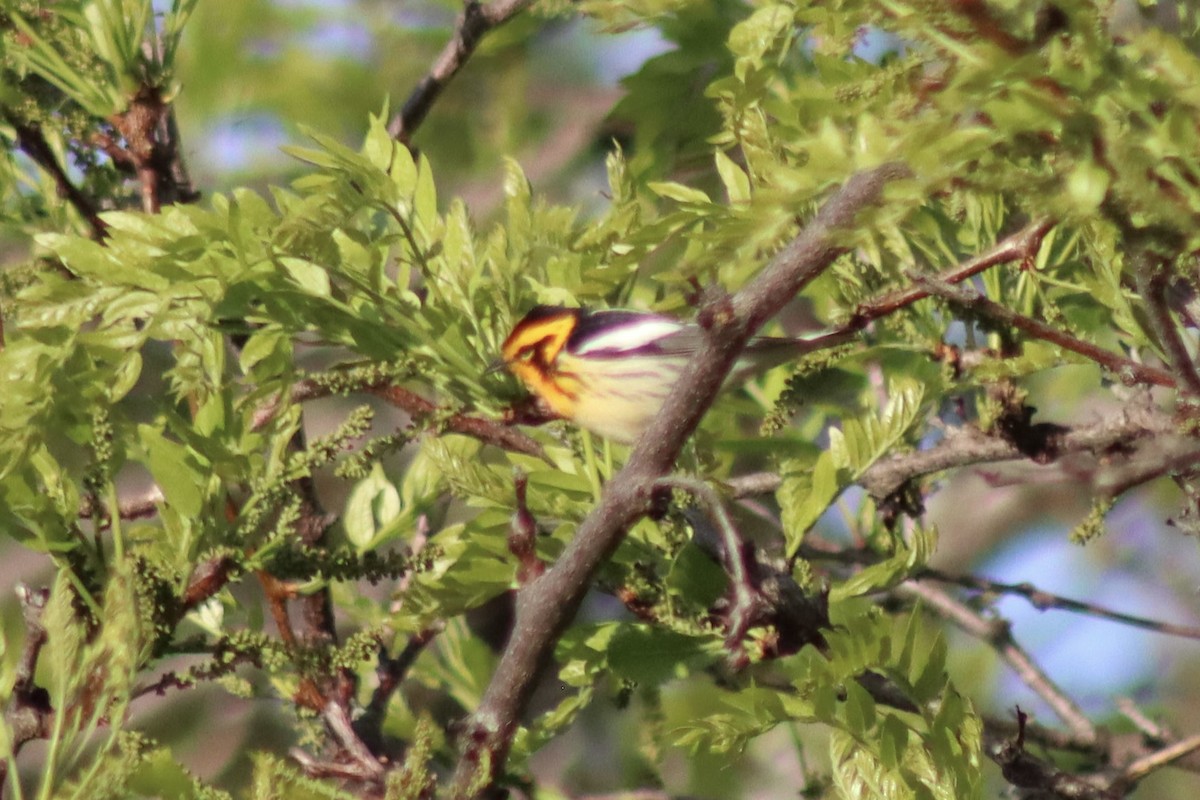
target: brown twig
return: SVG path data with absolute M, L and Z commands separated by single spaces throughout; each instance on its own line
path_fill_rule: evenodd
M 877 499 L 891 496 L 909 481 L 955 468 L 1005 461 L 1029 459 L 1030 455 L 1009 439 L 999 435 L 985 433 L 974 427 L 966 426 L 949 430 L 941 441 L 928 449 L 886 457 L 869 467 L 857 482 Z M 1076 454 L 1092 453 L 1101 456 L 1111 456 L 1131 447 L 1140 441 L 1152 438 L 1156 440 L 1155 452 L 1159 452 L 1176 438 L 1174 421 L 1147 403 L 1129 403 L 1121 412 L 1094 424 L 1060 431 L 1048 441 L 1046 451 L 1038 455 L 1041 464 Z M 782 476 L 771 472 L 759 472 L 726 480 L 726 485 L 735 498 L 774 492 L 782 483 Z M 1094 479 L 1099 487 L 1112 497 L 1108 473 L 1097 470 Z M 1079 469 L 1073 468 L 1072 475 L 1082 477 Z M 1170 463 L 1158 465 L 1163 469 L 1169 468 Z
M 318 591 L 300 596 L 295 600 L 299 611 L 298 635 L 305 644 L 332 647 L 338 642 L 331 595 L 327 586 Z M 337 517 L 322 510 L 312 477 L 308 475 L 295 480 L 292 485 L 300 499 L 300 514 L 293 533 L 302 546 L 315 547 L 324 540 L 325 534 Z M 336 705 L 346 709 L 352 700 L 356 680 L 353 672 L 347 667 L 337 667 L 332 675 L 322 676 L 324 680 L 301 678 L 301 691 L 311 700 L 314 693 L 323 699 L 323 713 L 328 713 L 329 705 Z M 303 452 L 305 445 L 302 432 L 298 432 L 293 441 L 295 452 Z
M 370 767 L 365 768 L 357 762 L 347 763 L 321 761 L 316 759 L 298 746 L 289 750 L 289 755 L 298 763 L 306 775 L 311 778 L 325 778 L 349 781 L 359 783 L 367 781 L 374 782 L 379 778 Z
M 958 284 L 995 266 L 1019 260 L 1025 263 L 1031 263 L 1046 236 L 1056 223 L 1048 220 L 1039 220 L 1029 224 L 998 242 L 987 251 L 939 274 L 936 279 L 948 284 Z M 858 305 L 849 322 L 843 328 L 853 326 L 856 330 L 865 327 L 868 323 L 891 314 L 930 296 L 929 290 L 919 284 L 891 292 Z
M 1132 269 L 1137 288 L 1144 302 L 1151 330 L 1162 346 L 1167 362 L 1187 393 L 1196 396 L 1200 396 L 1200 374 L 1181 337 L 1177 326 L 1171 315 L 1167 297 L 1168 275 L 1164 265 L 1146 250 L 1140 250 L 1131 255 Z
M 193 570 L 182 598 L 183 611 L 191 610 L 215 595 L 220 589 L 226 585 L 238 567 L 236 559 L 226 553 L 201 561 Z
M 415 131 L 423 121 L 446 86 L 463 67 L 474 52 L 482 38 L 490 31 L 502 25 L 532 5 L 532 0 L 494 0 L 486 5 L 474 0 L 466 0 L 463 11 L 458 17 L 449 42 L 445 46 L 428 72 L 409 96 L 402 108 L 388 123 L 388 132 L 393 138 L 407 145 Z
M 421 423 L 436 420 L 449 431 L 474 438 L 486 444 L 548 460 L 540 443 L 519 430 L 497 421 L 459 412 L 448 414 L 436 404 L 410 389 L 396 385 L 368 384 L 354 388 L 378 397 L 409 414 L 416 421 Z M 288 402 L 297 403 L 330 396 L 345 387 L 336 389 L 312 378 L 307 378 L 296 382 L 289 391 Z M 278 396 L 260 405 L 253 413 L 251 424 L 255 430 L 261 429 L 277 414 L 282 404 Z
M 177 123 L 175 106 L 172 102 L 168 107 L 161 125 L 160 137 L 166 154 L 168 179 L 166 182 L 170 191 L 168 198 L 171 203 L 193 203 L 200 199 L 201 193 L 196 190 L 191 178 L 183 153 L 182 136 Z
M 735 669 L 745 666 L 746 658 L 742 645 L 742 640 L 765 605 L 753 580 L 751 567 L 747 562 L 747 553 L 741 537 L 723 501 L 714 489 L 702 481 L 679 476 L 667 476 L 655 482 L 655 487 L 681 490 L 693 496 L 702 506 L 721 537 L 723 562 L 729 574 L 734 600 L 729 616 L 725 646 Z
M 1079 601 L 1043 590 L 1029 583 L 1010 584 L 974 575 L 956 575 L 934 568 L 924 567 L 912 574 L 914 580 L 930 580 L 980 592 L 1021 596 L 1039 610 L 1054 609 L 1096 617 L 1166 635 L 1200 640 L 1200 628 L 1170 623 L 1116 611 L 1094 603 Z M 805 543 L 798 552 L 805 560 L 869 566 L 880 561 L 881 555 L 873 550 L 862 548 L 838 549 L 824 549 Z
M 160 488 L 156 486 L 152 486 L 140 497 L 125 500 L 119 503 L 118 514 L 121 519 L 140 519 L 152 517 L 158 513 L 159 505 L 165 501 Z M 78 513 L 79 517 L 85 519 L 94 519 L 98 530 L 107 529 L 110 525 L 109 516 L 106 509 L 98 508 L 94 497 L 89 495 L 82 499 Z
M 1114 788 L 1124 794 L 1126 789 L 1132 787 L 1150 773 L 1179 760 L 1200 749 L 1200 735 L 1193 735 L 1140 758 L 1127 765 L 1119 777 L 1114 783 Z
M 372 717 L 382 722 L 388 701 L 398 687 L 417 658 L 441 631 L 444 625 L 440 622 L 422 630 L 411 636 L 405 646 L 397 656 L 388 658 L 385 647 L 380 649 L 379 664 L 376 670 L 378 684 L 365 710 L 364 717 Z
M 41 617 L 49 597 L 49 591 L 45 589 L 33 590 L 21 583 L 16 589 L 25 625 L 25 639 L 15 669 L 12 690 L 3 710 L 3 720 L 8 730 L 9 758 L 0 759 L 0 797 L 8 782 L 8 767 L 12 760 L 29 741 L 46 738 L 51 734 L 54 712 L 48 692 L 36 684 L 35 677 L 39 655 L 48 638 L 46 629 L 41 623 Z
M 901 591 L 921 600 L 924 606 L 968 633 L 991 645 L 998 655 L 1018 676 L 1024 684 L 1044 701 L 1072 731 L 1076 737 L 1084 741 L 1095 740 L 1097 735 L 1095 727 L 1081 709 L 1044 673 L 1040 667 L 1016 642 L 1006 621 L 997 619 L 989 620 L 947 593 L 925 584 L 909 581 L 900 586 Z
M 548 460 L 544 450 L 538 442 L 522 432 L 494 421 L 463 413 L 455 413 L 438 421 L 448 431 L 474 438 L 486 444 Z M 387 401 L 421 421 L 438 418 L 441 411 L 433 402 L 402 386 L 369 387 L 365 390 Z
M 1003 739 L 985 728 L 984 737 L 986 752 L 999 767 L 1006 781 L 1018 788 L 1034 790 L 1037 794 L 1028 795 L 1047 799 L 1058 798 L 1065 800 L 1118 800 L 1118 796 L 1096 783 L 1059 769 L 1053 765 L 1028 753 L 1025 747 L 1027 715 L 1018 708 L 1016 734 L 1011 739 Z
M 1200 628 L 1170 623 L 1116 611 L 1094 603 L 1079 601 L 1042 590 L 1029 583 L 1011 584 L 972 575 L 953 575 L 933 568 L 923 568 L 914 577 L 918 579 L 928 579 L 982 592 L 1021 596 L 1039 610 L 1056 609 L 1096 617 L 1162 634 L 1200 640 Z
M 361 779 L 376 782 L 381 781 L 386 769 L 358 736 L 352 724 L 344 704 L 332 701 L 325 706 L 322 715 L 328 728 L 341 747 L 342 752 L 357 766 Z
M 1122 465 L 1107 470 L 1097 482 L 1097 488 L 1103 496 L 1111 498 L 1117 497 L 1129 490 L 1165 475 L 1180 476 L 1195 472 L 1200 462 L 1200 448 L 1194 439 L 1181 436 L 1161 437 L 1154 448 L 1146 447 L 1142 448 Z
M 289 403 L 296 404 L 312 400 L 331 396 L 335 390 L 329 386 L 313 378 L 305 378 L 295 382 L 286 392 L 286 396 Z M 283 396 L 277 395 L 259 405 L 254 411 L 251 418 L 251 428 L 256 431 L 260 430 L 274 418 L 283 405 Z
M 537 523 L 526 502 L 528 478 L 524 472 L 518 472 L 514 477 L 514 489 L 516 508 L 511 519 L 507 542 L 510 551 L 517 560 L 517 586 L 523 586 L 545 573 L 546 563 L 536 554 Z
M 163 673 L 156 681 L 133 688 L 130 696 L 135 699 L 152 694 L 163 696 L 170 689 L 184 690 L 192 688 L 202 681 L 215 679 L 232 673 L 242 664 L 261 666 L 262 661 L 258 653 L 244 650 L 232 649 L 227 646 L 218 645 L 209 664 L 202 664 L 190 669 L 182 677 L 174 669 Z
M 976 290 L 949 284 L 935 277 L 911 272 L 911 279 L 930 294 L 992 320 L 1015 328 L 1035 338 L 1044 340 L 1089 359 L 1116 374 L 1124 383 L 1143 383 L 1173 388 L 1177 387 L 1176 379 L 1164 370 L 1137 362 L 1075 337 L 1046 323 L 1015 312 L 987 298 Z
M 700 314 L 706 337 L 652 423 L 638 440 L 626 465 L 607 483 L 603 496 L 549 572 L 517 593 L 515 623 L 510 639 L 477 710 L 464 725 L 463 751 L 454 776 L 452 794 L 457 797 L 477 796 L 502 770 L 522 713 L 532 695 L 538 671 L 549 655 L 555 640 L 574 616 L 596 570 L 620 542 L 629 523 L 649 510 L 653 483 L 669 471 L 682 447 L 715 397 L 732 366 L 751 335 L 845 251 L 845 232 L 851 228 L 858 214 L 878 202 L 884 186 L 910 174 L 903 166 L 888 165 L 853 176 L 827 202 L 796 238 L 775 257 L 759 276 L 731 300 L 709 302 Z
M 159 135 L 168 107 L 157 88 L 143 84 L 129 101 L 128 106 L 123 112 L 110 116 L 108 121 L 121 135 L 125 142 L 124 151 L 138 181 L 143 211 L 148 214 L 157 214 L 161 210 L 165 180 L 169 159 Z
M 1134 724 L 1148 741 L 1159 743 L 1170 741 L 1172 734 L 1159 723 L 1151 719 L 1128 697 L 1117 697 L 1115 703 L 1116 707 L 1119 712 Z
M 98 216 L 95 204 L 87 195 L 72 182 L 45 137 L 39 125 L 22 121 L 10 111 L 6 110 L 2 113 L 5 119 L 15 129 L 17 136 L 17 146 L 51 177 L 55 184 L 58 196 L 67 200 L 76 210 L 89 226 L 92 240 L 102 241 L 106 237 L 108 225 Z

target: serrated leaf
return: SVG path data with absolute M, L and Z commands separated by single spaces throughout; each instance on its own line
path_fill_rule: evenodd
M 830 600 L 834 601 L 885 590 L 894 587 L 925 565 L 936 549 L 936 528 L 921 529 L 911 531 L 911 545 L 897 538 L 893 554 L 882 561 L 865 568 L 831 589 Z
M 848 469 L 855 480 L 880 458 L 891 452 L 907 433 L 922 411 L 923 387 L 914 381 L 897 380 L 891 384 L 888 394 L 888 402 L 882 414 L 878 416 L 868 414 L 859 419 L 846 421 L 841 431 L 830 430 L 830 451 L 838 468 Z
M 825 512 L 849 483 L 847 475 L 836 467 L 830 451 L 821 452 L 810 472 L 796 466 L 784 466 L 784 478 L 776 494 L 782 510 L 781 517 L 787 549 L 787 558 L 792 558 L 798 550 L 806 533 Z

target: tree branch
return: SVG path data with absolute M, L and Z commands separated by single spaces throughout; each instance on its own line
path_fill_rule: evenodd
M 1025 747 L 1026 714 L 1018 708 L 1017 712 L 1018 718 L 1016 735 L 1010 739 L 1004 739 L 985 729 L 984 736 L 985 751 L 1000 768 L 1004 778 L 1015 787 L 1032 790 L 1026 797 L 1047 800 L 1058 798 L 1065 800 L 1119 800 L 1118 796 L 1093 782 L 1062 770 L 1047 762 L 1028 753 Z
M 1200 639 L 1200 628 L 1170 623 L 1117 611 L 1092 603 L 1075 600 L 1042 590 L 1029 583 L 1014 584 L 1001 582 L 973 575 L 953 575 L 933 568 L 924 568 L 914 576 L 918 579 L 928 579 L 981 592 L 1014 595 L 1024 598 L 1039 611 L 1053 609 L 1082 614 L 1163 634 L 1193 639 Z
M 407 413 L 417 422 L 427 422 L 435 419 L 448 430 L 512 452 L 517 452 L 548 460 L 541 444 L 521 431 L 501 422 L 460 412 L 447 415 L 441 407 L 417 393 L 399 385 L 371 383 L 350 388 L 375 395 Z M 348 390 L 343 386 L 334 387 L 314 378 L 305 378 L 292 385 L 288 397 L 289 402 L 296 403 L 330 396 Z M 281 406 L 281 399 L 277 397 L 262 404 L 253 412 L 251 424 L 255 430 L 261 429 L 277 414 Z
M 477 796 L 503 769 L 512 740 L 540 670 L 559 635 L 573 617 L 588 588 L 592 574 L 619 544 L 628 525 L 649 508 L 653 482 L 670 470 L 682 446 L 708 408 L 749 337 L 809 282 L 819 275 L 846 249 L 842 237 L 858 214 L 878 201 L 886 184 L 909 175 L 905 166 L 888 165 L 855 175 L 825 203 L 816 216 L 735 299 L 707 303 L 699 319 L 706 328 L 705 340 L 649 428 L 640 436 L 627 463 L 607 484 L 600 502 L 586 518 L 552 569 L 517 593 L 515 622 L 511 637 L 478 709 L 464 725 L 463 752 L 452 783 L 454 797 Z
M 1016 673 L 1023 683 L 1047 704 L 1071 730 L 1076 737 L 1084 741 L 1096 741 L 1096 729 L 1082 709 L 1063 692 L 1013 638 L 1007 620 L 989 620 L 945 592 L 930 586 L 909 581 L 900 586 L 901 591 L 921 600 L 925 606 L 971 635 L 991 645 L 1001 659 Z
M 466 0 L 463 11 L 458 17 L 450 40 L 445 46 L 429 71 L 409 96 L 399 113 L 389 121 L 388 132 L 395 139 L 407 145 L 415 131 L 423 121 L 446 86 L 462 68 L 474 52 L 482 38 L 490 31 L 504 24 L 531 5 L 533 0 L 497 0 L 485 5 L 475 0 Z
M 1193 735 L 1140 758 L 1129 764 L 1114 783 L 1114 788 L 1123 794 L 1151 772 L 1184 758 L 1200 749 L 1200 735 Z
M 985 433 L 971 426 L 955 429 L 936 445 L 926 450 L 891 456 L 876 462 L 860 478 L 859 483 L 875 498 L 884 498 L 896 492 L 909 480 L 953 468 L 994 462 L 1032 458 L 1039 464 L 1051 463 L 1073 453 L 1107 454 L 1111 451 L 1129 447 L 1141 439 L 1152 437 L 1162 443 L 1168 434 L 1174 434 L 1175 427 L 1170 419 L 1147 404 L 1130 404 L 1112 417 L 1090 426 L 1059 430 L 1047 438 L 1043 448 L 1033 454 L 1008 437 Z
M 993 267 L 1019 259 L 1026 264 L 1031 264 L 1043 240 L 1056 223 L 1049 220 L 1039 220 L 1029 224 L 998 242 L 989 250 L 939 274 L 936 279 L 948 284 L 958 284 Z M 919 284 L 897 290 L 859 305 L 845 327 L 853 326 L 855 330 L 863 329 L 868 323 L 891 314 L 900 309 L 932 296 L 928 289 Z
M 446 430 L 474 438 L 486 444 L 548 460 L 540 443 L 518 430 L 495 421 L 463 413 L 450 414 L 442 423 Z M 439 406 L 403 386 L 390 386 L 370 387 L 365 390 L 385 400 L 421 421 L 431 420 L 439 415 Z
M 1145 383 L 1172 388 L 1177 388 L 1177 380 L 1166 371 L 1134 361 L 1077 338 L 1048 324 L 1017 313 L 985 297 L 976 290 L 949 284 L 935 277 L 912 272 L 911 278 L 928 293 L 997 322 L 1011 326 L 1032 336 L 1052 343 L 1066 350 L 1079 354 L 1116 374 L 1124 383 Z
M 107 234 L 107 225 L 98 215 L 94 202 L 72 182 L 45 137 L 40 125 L 23 122 L 9 110 L 5 109 L 2 116 L 15 129 L 17 136 L 17 146 L 36 164 L 49 174 L 55 184 L 58 196 L 67 200 L 76 210 L 88 225 L 91 231 L 91 238 L 97 241 L 103 241 Z
M 955 468 L 996 462 L 1028 459 L 1036 455 L 1038 463 L 1050 463 L 1073 454 L 1091 453 L 1109 456 L 1142 440 L 1154 437 L 1155 445 L 1143 464 L 1139 453 L 1130 457 L 1129 463 L 1135 465 L 1140 482 L 1162 474 L 1179 460 L 1160 457 L 1164 452 L 1170 455 L 1176 452 L 1170 443 L 1191 441 L 1175 434 L 1176 427 L 1173 420 L 1147 403 L 1129 403 L 1118 414 L 1091 425 L 1059 430 L 1047 439 L 1043 450 L 1033 455 L 1008 438 L 967 426 L 949 430 L 941 441 L 928 449 L 894 455 L 880 460 L 867 469 L 857 483 L 879 500 L 894 494 L 908 481 Z M 729 479 L 724 483 L 735 498 L 775 492 L 783 482 L 781 476 L 772 472 L 759 472 Z M 1105 494 L 1114 497 L 1119 486 L 1110 475 L 1125 476 L 1124 467 L 1106 467 L 1103 473 L 1098 467 L 1093 478 Z M 1079 477 L 1080 469 L 1072 467 L 1072 474 Z
M 1131 255 L 1132 269 L 1139 293 L 1144 300 L 1151 331 L 1159 341 L 1165 354 L 1167 362 L 1187 393 L 1200 397 L 1200 374 L 1179 334 L 1178 328 L 1171 315 L 1168 304 L 1167 293 L 1168 284 L 1165 266 L 1145 250 L 1140 250 Z
M 24 745 L 30 741 L 49 737 L 52 728 L 54 713 L 48 692 L 35 684 L 35 674 L 40 653 L 47 640 L 47 632 L 41 623 L 41 617 L 50 594 L 46 589 L 33 590 L 22 584 L 16 588 L 25 624 L 25 640 L 15 668 L 13 688 L 3 710 L 4 723 L 9 731 L 9 758 L 0 759 L 0 797 L 8 781 L 8 768 Z

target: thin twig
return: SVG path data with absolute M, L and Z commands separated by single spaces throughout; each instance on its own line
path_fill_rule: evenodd
M 460 412 L 447 414 L 441 407 L 412 390 L 396 385 L 365 384 L 352 389 L 375 395 L 409 414 L 416 421 L 422 423 L 435 420 L 448 431 L 474 438 L 482 442 L 513 452 L 522 453 L 550 461 L 540 443 L 521 431 L 501 422 Z M 289 390 L 287 397 L 289 403 L 298 403 L 331 396 L 338 392 L 346 391 L 345 387 L 335 388 L 311 377 L 296 382 Z M 252 414 L 251 425 L 256 430 L 261 429 L 277 414 L 282 406 L 281 398 L 277 396 L 261 404 Z
M 1200 749 L 1200 733 L 1186 738 L 1136 760 L 1128 765 L 1121 774 L 1118 785 L 1122 787 L 1127 786 L 1131 787 L 1152 772 L 1184 757 Z
M 147 518 L 157 515 L 160 504 L 165 501 L 161 489 L 157 486 L 151 486 L 142 496 L 134 498 L 128 498 L 119 503 L 118 512 L 120 519 L 138 519 Z M 90 495 L 82 499 L 78 513 L 79 517 L 84 519 L 95 518 L 97 529 L 102 530 L 109 528 L 108 514 L 105 509 L 98 509 L 94 497 Z
M 1099 784 L 1097 779 L 1090 780 L 1059 769 L 1052 764 L 1029 753 L 1024 745 L 1028 730 L 1027 715 L 1018 708 L 1016 734 L 1010 738 L 1003 738 L 992 730 L 984 729 L 985 752 L 999 766 L 1006 781 L 1016 788 L 1034 790 L 1023 796 L 1049 799 L 1056 798 L 1063 800 L 1118 800 L 1118 796 Z
M 385 772 L 385 768 L 357 735 L 350 720 L 345 707 L 337 702 L 329 702 L 324 709 L 322 715 L 329 729 L 341 746 L 343 751 L 360 768 L 362 776 L 371 780 L 379 780 Z
M 1087 716 L 1042 670 L 1038 664 L 1013 639 L 1008 622 L 1001 620 L 989 620 L 947 593 L 929 585 L 908 581 L 899 587 L 901 591 L 921 600 L 926 607 L 970 634 L 990 644 L 1000 657 L 1018 676 L 1025 685 L 1042 699 L 1081 740 L 1096 740 L 1096 729 Z
M 958 284 L 995 266 L 1017 260 L 1031 263 L 1045 237 L 1056 224 L 1049 220 L 1039 220 L 1029 224 L 998 242 L 985 252 L 938 274 L 937 279 L 948 284 Z M 847 327 L 851 325 L 858 329 L 875 320 L 889 315 L 920 300 L 930 297 L 930 290 L 918 284 L 891 292 L 858 305 Z
M 490 31 L 502 25 L 532 5 L 532 0 L 496 0 L 486 5 L 473 0 L 466 0 L 463 11 L 458 17 L 451 37 L 428 72 L 409 96 L 399 113 L 389 121 L 388 132 L 395 139 L 407 145 L 446 86 L 463 67 L 474 52 L 482 38 Z
M 1146 250 L 1141 250 L 1131 255 L 1132 269 L 1137 288 L 1144 302 L 1144 306 L 1152 331 L 1163 347 L 1167 362 L 1187 393 L 1200 397 L 1200 374 L 1183 341 L 1179 335 L 1178 327 L 1172 317 L 1168 306 L 1167 293 L 1168 285 L 1166 267 Z
M 365 710 L 364 716 L 377 717 L 381 722 L 388 702 L 417 658 L 441 631 L 445 625 L 439 621 L 411 636 L 405 646 L 396 657 L 387 657 L 386 649 L 381 648 L 377 670 L 378 684 Z
M 666 476 L 655 482 L 655 487 L 680 490 L 690 494 L 701 503 L 722 537 L 725 565 L 729 573 L 734 596 L 734 603 L 729 615 L 729 624 L 725 644 L 736 666 L 743 664 L 745 656 L 741 649 L 741 643 L 762 605 L 747 563 L 745 547 L 733 521 L 723 501 L 714 489 L 703 481 L 682 476 Z
M 507 450 L 537 457 L 550 462 L 540 443 L 518 430 L 495 421 L 463 413 L 454 413 L 443 419 L 439 416 L 441 409 L 432 402 L 405 387 L 395 385 L 368 388 L 367 391 L 402 409 L 421 421 L 436 419 L 448 431 L 474 438 L 486 444 L 490 444 Z
M 1104 367 L 1118 376 L 1123 383 L 1144 383 L 1172 388 L 1177 388 L 1176 378 L 1164 370 L 1137 362 L 1085 341 L 1043 322 L 1013 311 L 989 299 L 974 289 L 952 285 L 934 277 L 912 272 L 911 279 L 931 295 L 939 297 L 954 305 L 960 306 L 996 322 L 1014 327 L 1035 338 L 1047 341 L 1069 351 L 1074 352 Z
M 518 470 L 514 477 L 514 489 L 516 508 L 511 518 L 507 540 L 508 548 L 517 561 L 517 586 L 523 586 L 545 573 L 546 563 L 537 555 L 536 546 L 538 529 L 536 520 L 527 505 L 527 493 L 528 477 L 524 472 Z
M 296 599 L 299 615 L 298 634 L 305 644 L 333 647 L 338 642 L 330 590 L 327 586 L 315 592 L 299 595 Z M 301 545 L 315 547 L 321 543 L 337 516 L 323 512 L 311 475 L 305 475 L 290 483 L 300 500 L 299 515 L 294 527 L 293 534 Z M 345 713 L 354 695 L 356 676 L 347 666 L 333 668 L 332 674 L 324 675 L 320 681 L 313 678 L 301 678 L 299 693 L 307 702 L 317 702 L 319 697 L 323 710 L 334 704 Z M 294 452 L 303 452 L 306 446 L 303 431 L 297 431 L 289 445 Z
M 1118 697 L 1115 704 L 1117 708 L 1150 741 L 1161 742 L 1169 741 L 1172 737 L 1170 733 L 1159 724 L 1152 720 L 1128 697 Z
M 1144 629 L 1160 634 L 1200 640 L 1200 628 L 1170 623 L 1113 610 L 1094 603 L 1079 601 L 1043 590 L 1029 583 L 1010 584 L 974 575 L 956 575 L 925 566 L 910 576 L 915 580 L 931 580 L 981 592 L 1021 596 L 1039 610 L 1055 609 L 1067 612 L 1082 614 Z M 798 552 L 805 560 L 868 566 L 881 561 L 880 554 L 872 550 L 859 548 L 828 550 L 815 547 L 805 543 Z
M 1003 436 L 989 434 L 969 426 L 950 429 L 939 443 L 924 450 L 893 455 L 880 460 L 867 469 L 857 482 L 875 498 L 884 498 L 893 494 L 909 481 L 955 468 L 997 462 L 1030 459 L 1031 455 Z M 1115 459 L 1120 453 L 1111 452 L 1118 448 L 1127 449 L 1142 440 L 1155 439 L 1155 445 L 1146 459 L 1154 462 L 1137 473 L 1143 480 L 1162 474 L 1177 462 L 1155 459 L 1155 454 L 1176 452 L 1170 444 L 1177 439 L 1175 423 L 1166 415 L 1147 403 L 1129 403 L 1118 413 L 1097 423 L 1059 431 L 1046 441 L 1045 449 L 1037 454 L 1039 463 L 1045 464 L 1075 454 L 1090 453 Z M 765 494 L 778 490 L 783 477 L 772 472 L 759 472 L 727 479 L 724 483 L 734 498 Z M 1092 479 L 1108 496 L 1116 496 L 1114 482 L 1109 473 L 1121 477 L 1123 468 L 1106 466 L 1102 470 L 1098 465 Z M 1072 477 L 1086 477 L 1076 464 L 1071 471 Z M 1141 464 L 1140 458 L 1129 457 L 1129 463 Z
M 197 564 L 192 572 L 182 598 L 183 611 L 188 611 L 210 599 L 227 584 L 239 567 L 237 559 L 227 554 L 219 554 Z
M 201 682 L 232 674 L 241 664 L 262 665 L 261 655 L 255 651 L 230 648 L 227 643 L 219 645 L 213 652 L 211 661 L 191 668 L 182 676 L 174 670 L 167 671 L 153 682 L 135 687 L 130 694 L 135 699 L 152 694 L 163 696 L 170 689 L 183 690 L 193 688 Z
M 67 200 L 87 223 L 91 231 L 91 238 L 101 242 L 106 236 L 108 226 L 98 215 L 95 204 L 88 196 L 71 181 L 43 133 L 40 125 L 22 122 L 12 111 L 4 110 L 3 115 L 6 121 L 13 127 L 17 134 L 17 145 L 29 158 L 50 175 L 55 184 L 58 195 Z
M 1129 490 L 1165 475 L 1183 475 L 1194 472 L 1200 464 L 1200 448 L 1194 439 L 1181 436 L 1160 436 L 1153 447 L 1144 447 L 1127 459 L 1125 463 L 1105 471 L 1096 482 L 1096 488 L 1103 497 L 1114 498 Z
M 0 797 L 8 783 L 8 766 L 28 741 L 47 738 L 51 733 L 55 709 L 51 706 L 48 692 L 36 684 L 36 670 L 41 651 L 48 639 L 48 634 L 41 622 L 41 617 L 49 598 L 49 591 L 45 589 L 32 589 L 21 583 L 16 588 L 25 627 L 25 637 L 21 652 L 16 662 L 11 693 L 3 707 L 3 722 L 7 728 L 9 757 L 0 760 Z
M 173 102 L 168 107 L 161 124 L 160 137 L 168 159 L 167 173 L 170 178 L 168 182 L 170 190 L 169 201 L 176 203 L 193 203 L 200 199 L 201 194 L 195 188 L 183 154 L 182 137 L 177 122 L 175 106 Z
M 1029 583 L 1011 584 L 972 575 L 955 575 L 930 568 L 924 568 L 913 577 L 920 579 L 929 579 L 983 592 L 1014 595 L 1022 597 L 1039 610 L 1055 609 L 1082 614 L 1152 631 L 1157 633 L 1193 639 L 1200 639 L 1200 628 L 1170 623 L 1120 612 L 1092 603 L 1071 599 L 1042 590 Z

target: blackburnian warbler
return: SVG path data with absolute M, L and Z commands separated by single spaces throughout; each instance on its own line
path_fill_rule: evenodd
M 654 313 L 626 310 L 590 310 L 552 306 L 537 306 L 518 322 L 502 345 L 502 363 L 555 413 L 593 432 L 620 442 L 633 442 L 655 416 L 704 336 L 699 326 Z M 760 337 L 751 340 L 726 383 L 732 383 L 756 371 L 773 366 L 812 349 L 808 340 Z

